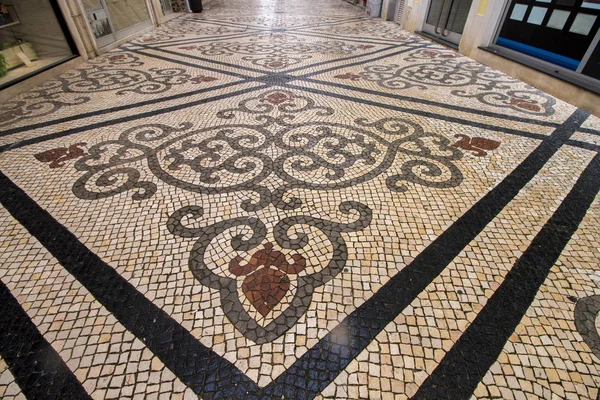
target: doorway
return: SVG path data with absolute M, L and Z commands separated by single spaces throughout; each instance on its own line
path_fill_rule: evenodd
M 426 20 L 423 29 L 423 31 L 435 37 L 454 44 L 459 45 L 462 35 L 473 0 L 431 0 Z
M 161 10 L 162 8 L 163 15 L 166 15 L 174 12 L 171 0 L 160 0 Z
M 103 47 L 118 40 L 131 35 L 138 31 L 152 26 L 145 0 L 83 0 L 83 4 L 86 10 L 89 22 L 99 48 Z

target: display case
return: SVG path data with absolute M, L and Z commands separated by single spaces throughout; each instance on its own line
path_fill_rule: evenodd
M 56 0 L 14 0 L 12 4 L 0 3 L 0 89 L 7 87 L 28 77 L 57 65 L 76 56 L 77 51 L 66 26 Z

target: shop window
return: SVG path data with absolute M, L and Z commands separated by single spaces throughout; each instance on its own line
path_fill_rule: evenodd
M 531 11 L 527 20 L 528 23 L 537 25 L 541 25 L 548 9 L 543 7 L 532 7 Z
M 146 4 L 146 0 L 83 0 L 83 4 L 86 11 L 89 23 L 96 39 L 98 47 L 103 47 L 113 42 L 131 35 L 139 31 L 152 26 L 148 9 Z
M 106 0 L 106 4 L 114 26 L 116 31 L 120 31 L 134 25 L 141 23 L 150 19 L 145 0 Z
M 600 76 L 600 56 L 599 52 L 600 32 L 600 0 L 512 0 L 508 6 L 504 19 L 501 24 L 492 50 L 497 53 L 519 61 L 568 80 L 570 79 L 581 86 L 588 87 L 600 93 L 600 84 L 597 80 Z
M 161 9 L 164 16 L 165 15 L 172 13 L 174 11 L 173 6 L 171 3 L 171 0 L 160 0 Z
M 597 18 L 595 15 L 586 14 L 578 13 L 569 31 L 575 33 L 588 36 Z
M 547 24 L 548 27 L 550 28 L 562 30 L 567 21 L 570 14 L 570 12 L 562 10 L 554 10 Z
M 72 58 L 76 55 L 76 49 L 55 0 L 16 0 L 11 3 L 5 2 L 0 3 L 0 89 L 8 86 Z
M 511 14 L 510 19 L 518 21 L 522 21 L 523 20 L 528 7 L 526 6 L 528 5 L 520 4 L 516 4 L 513 8 L 513 10 Z

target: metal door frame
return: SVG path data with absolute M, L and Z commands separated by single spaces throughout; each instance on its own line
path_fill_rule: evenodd
M 97 47 L 100 48 L 104 47 L 147 27 L 152 26 L 152 20 L 151 11 L 148 7 L 147 1 L 145 2 L 148 15 L 148 19 L 120 30 L 121 31 L 116 31 L 112 21 L 112 19 L 105 0 L 99 0 L 105 13 L 106 13 L 109 25 L 111 29 L 111 33 L 96 39 L 94 35 Z M 87 14 L 101 9 L 94 10 L 86 10 L 86 20 L 87 18 Z M 90 23 L 89 18 L 88 20 L 88 26 Z
M 106 4 L 105 0 L 99 0 L 102 7 L 97 9 L 89 10 L 85 9 L 86 13 L 86 19 L 91 28 L 91 22 L 89 19 L 89 14 L 102 10 L 106 14 L 107 18 L 111 31 L 111 33 L 106 35 L 99 38 L 94 37 L 96 43 L 98 48 L 100 48 L 110 44 L 116 41 L 115 33 L 115 29 L 109 12 Z M 91 29 L 91 30 L 93 34 L 93 29 Z
M 428 3 L 422 30 L 431 35 L 452 43 L 459 45 L 463 35 L 447 29 L 451 13 L 452 8 L 454 5 L 456 0 L 441 0 L 442 2 L 440 13 L 436 26 L 426 23 L 434 0 L 430 0 Z M 444 16 L 444 6 L 450 1 L 450 6 L 448 9 L 448 14 Z M 470 9 L 473 5 L 473 0 L 471 0 L 471 4 Z M 442 21 L 444 17 L 446 21 Z
M 405 10 L 407 6 L 407 0 L 397 0 L 393 18 L 394 22 L 400 25 L 401 29 L 403 27 L 403 23 Z

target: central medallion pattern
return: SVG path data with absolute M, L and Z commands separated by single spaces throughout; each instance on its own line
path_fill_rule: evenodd
M 204 45 L 189 45 L 178 48 L 182 50 L 193 51 L 206 56 L 226 56 L 241 55 L 242 60 L 248 61 L 254 65 L 274 70 L 278 70 L 298 64 L 304 60 L 310 59 L 315 55 L 335 54 L 344 55 L 351 55 L 358 51 L 362 51 L 376 47 L 375 45 L 367 45 L 363 44 L 355 45 L 336 40 L 320 42 L 307 40 L 297 37 L 284 34 L 271 34 L 269 35 L 260 35 L 247 43 L 239 42 L 216 42 Z
M 339 219 L 318 218 L 299 211 L 304 202 L 297 190 L 330 191 L 352 187 L 379 178 L 383 173 L 386 187 L 392 192 L 407 192 L 409 183 L 449 189 L 462 183 L 462 174 L 454 162 L 462 157 L 462 152 L 444 135 L 424 131 L 417 123 L 397 118 L 385 118 L 372 122 L 360 117 L 351 124 L 330 121 L 334 108 L 318 105 L 314 99 L 284 90 L 266 90 L 258 95 L 240 101 L 236 107 L 221 110 L 215 114 L 221 124 L 192 130 L 192 124 L 184 122 L 176 126 L 146 124 L 126 130 L 118 138 L 91 145 L 87 154 L 75 162 L 75 169 L 83 173 L 71 188 L 78 198 L 90 200 L 110 197 L 132 190 L 134 200 L 150 199 L 159 189 L 154 178 L 142 178 L 148 169 L 155 179 L 184 190 L 206 195 L 237 192 L 243 194 L 239 206 L 243 212 L 257 213 L 270 206 L 279 211 L 275 222 L 255 216 L 242 216 L 208 224 L 203 223 L 204 207 L 197 205 L 184 206 L 170 215 L 167 226 L 171 234 L 184 238 L 197 238 L 189 257 L 189 268 L 201 285 L 219 291 L 221 306 L 227 318 L 244 336 L 258 344 L 275 340 L 297 323 L 309 307 L 314 291 L 338 275 L 346 265 L 348 254 L 345 235 L 365 229 L 371 222 L 372 212 L 369 206 L 353 200 L 343 200 L 338 204 Z
M 219 119 L 242 121 L 194 130 L 189 122 L 175 127 L 158 124 L 143 125 L 126 130 L 118 139 L 98 143 L 88 150 L 89 155 L 77 161 L 75 168 L 84 173 L 73 186 L 73 192 L 78 197 L 91 200 L 108 197 L 130 190 L 136 190 L 133 199 L 138 200 L 149 198 L 156 193 L 156 184 L 149 180 L 140 181 L 141 174 L 134 165 L 143 159 L 154 176 L 165 183 L 193 192 L 208 194 L 239 192 L 255 192 L 240 204 L 245 211 L 257 211 L 273 203 L 278 209 L 296 210 L 302 203 L 300 199 L 285 195 L 293 189 L 329 190 L 350 187 L 373 179 L 390 169 L 398 161 L 402 161 L 400 172 L 386 177 L 388 190 L 403 192 L 408 189 L 406 181 L 441 189 L 453 187 L 462 183 L 462 174 L 453 162 L 462 158 L 462 152 L 453 146 L 450 140 L 441 134 L 426 132 L 414 122 L 397 118 L 384 118 L 374 122 L 358 117 L 353 125 L 326 121 L 334 112 L 333 108 L 318 106 L 313 99 L 281 90 L 272 90 L 240 102 L 237 107 L 219 111 L 216 115 Z M 267 181 L 274 175 L 280 184 L 274 189 L 268 188 Z

